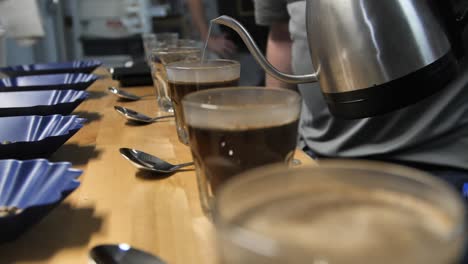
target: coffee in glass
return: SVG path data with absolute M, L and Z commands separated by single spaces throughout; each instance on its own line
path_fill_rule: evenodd
M 297 140 L 298 121 L 300 110 L 300 96 L 295 92 L 289 90 L 259 87 L 235 87 L 231 88 L 212 89 L 189 94 L 183 100 L 183 107 L 189 134 L 190 145 L 197 172 L 203 209 L 209 214 L 212 199 L 224 182 L 236 175 L 247 170 L 268 164 L 277 163 L 287 164 L 292 160 L 296 146 Z
M 237 86 L 240 78 L 240 63 L 230 60 L 208 60 L 203 62 L 197 61 L 181 61 L 167 64 L 166 67 L 168 82 L 170 96 L 174 109 L 178 135 L 181 142 L 187 145 L 188 141 L 187 130 L 183 111 L 182 100 L 187 94 L 197 91 L 214 88 L 230 87 Z
M 159 108 L 167 112 L 174 112 L 169 93 L 167 81 L 167 76 L 165 68 L 165 65 L 172 62 L 181 61 L 196 61 L 201 59 L 201 51 L 196 41 L 185 39 L 177 41 L 177 46 L 173 46 L 169 47 L 165 45 L 161 45 L 161 46 L 153 49 L 151 53 L 153 77 L 153 82 L 157 90 L 158 98 L 157 97 Z

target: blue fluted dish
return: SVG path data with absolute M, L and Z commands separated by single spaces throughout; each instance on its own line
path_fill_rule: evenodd
M 88 93 L 84 91 L 70 90 L 49 90 L 47 91 L 37 91 L 15 92 L 5 92 L 0 94 L 0 117 L 7 116 L 41 115 L 43 116 L 56 114 L 67 115 L 71 113 L 76 107 L 88 97 Z
M 98 67 L 103 64 L 99 61 L 95 60 L 90 60 L 86 61 L 73 61 L 69 62 L 49 63 L 38 64 L 22 65 L 12 66 L 8 67 L 0 68 L 0 72 L 10 77 L 22 76 L 31 75 L 50 74 L 61 73 L 91 73 Z
M 65 74 L 54 74 L 46 75 L 24 76 L 18 77 L 4 78 L 0 79 L 0 92 L 21 91 L 46 90 L 65 90 L 69 89 L 80 90 L 84 90 L 87 88 L 99 78 L 96 75 L 80 73 L 69 73 Z
M 47 158 L 52 154 L 78 131 L 82 128 L 86 120 L 75 115 L 70 116 L 54 115 L 49 116 L 28 116 L 0 117 L 0 159 L 22 159 Z
M 38 222 L 71 193 L 79 187 L 80 183 L 77 179 L 83 172 L 80 170 L 72 169 L 70 163 L 66 162 L 52 163 L 43 159 L 21 161 L 15 160 L 0 160 L 0 243 L 10 241 L 16 238 Z

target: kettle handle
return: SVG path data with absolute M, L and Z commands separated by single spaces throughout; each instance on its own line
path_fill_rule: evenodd
M 455 42 L 456 43 L 452 43 L 455 53 L 456 54 L 458 58 L 462 58 L 466 57 L 466 49 L 463 45 L 462 33 L 465 29 L 468 24 L 468 4 L 465 9 L 460 13 L 459 14 L 455 14 L 455 12 L 452 8 L 452 12 L 454 19 L 452 17 L 454 27 L 458 27 L 455 29 L 456 30 L 451 32 L 452 36 L 451 37 Z
M 267 73 L 271 75 L 275 78 L 282 81 L 294 84 L 307 83 L 318 82 L 317 73 L 310 74 L 304 75 L 297 75 L 287 74 L 282 72 L 277 69 L 269 62 L 266 59 L 263 55 L 255 42 L 251 36 L 245 28 L 237 21 L 229 16 L 224 15 L 219 17 L 212 20 L 211 22 L 219 24 L 224 25 L 232 29 L 237 33 L 238 33 L 250 52 L 254 57 L 257 62 Z
M 463 46 L 463 42 L 462 38 L 461 33 L 468 24 L 468 5 L 463 6 L 464 10 L 461 12 L 456 12 L 452 3 L 452 1 L 442 0 L 432 0 L 435 5 L 434 6 L 441 16 L 442 22 L 452 46 L 452 50 L 457 58 L 460 59 L 464 57 L 466 52 Z
M 458 23 L 460 27 L 460 28 L 464 29 L 467 25 L 468 27 L 468 6 L 465 11 L 464 9 L 464 11 L 460 16 L 456 18 L 456 20 Z

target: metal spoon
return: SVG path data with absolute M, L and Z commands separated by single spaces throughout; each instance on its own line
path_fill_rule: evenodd
M 120 106 L 114 106 L 114 108 L 119 114 L 123 115 L 126 119 L 137 122 L 142 123 L 152 123 L 157 121 L 161 119 L 174 117 L 174 115 L 159 116 L 159 117 L 152 118 L 140 113 L 130 109 Z
M 108 91 L 113 94 L 119 97 L 120 98 L 127 100 L 134 101 L 140 100 L 142 97 L 135 95 L 119 89 L 115 87 L 108 87 Z
M 169 163 L 154 156 L 138 150 L 126 148 L 120 148 L 120 152 L 122 156 L 128 160 L 134 165 L 138 168 L 142 169 L 156 172 L 161 173 L 171 173 L 184 167 L 190 166 L 194 164 L 193 162 L 178 164 L 174 165 Z
M 108 244 L 106 245 L 100 245 L 95 247 L 90 250 L 89 255 L 90 263 L 99 264 L 167 264 L 161 259 L 151 254 L 138 249 L 134 248 L 127 244 Z

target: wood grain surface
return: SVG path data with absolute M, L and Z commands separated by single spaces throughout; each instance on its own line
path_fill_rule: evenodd
M 212 238 L 213 228 L 202 212 L 200 206 L 195 172 L 191 169 L 166 176 L 139 171 L 120 156 L 118 150 L 122 147 L 131 147 L 150 153 L 174 163 L 192 161 L 189 148 L 178 142 L 174 120 L 170 119 L 149 125 L 137 126 L 128 123 L 114 111 L 113 105 L 121 105 L 154 116 L 158 114 L 157 104 L 153 95 L 136 102 L 121 102 L 113 95 L 107 93 L 107 87 L 118 84 L 108 77 L 104 77 L 89 88 L 90 97 L 75 110 L 74 114 L 88 119 L 87 124 L 51 157 L 51 161 L 71 161 L 75 168 L 83 169 L 84 173 L 80 178 L 81 186 L 70 196 L 39 223 L 15 241 L 0 245 L 0 263 L 42 263 L 59 264 L 88 263 L 88 252 L 93 246 L 103 243 L 126 243 L 158 255 L 171 264 L 213 263 L 214 251 Z M 135 87 L 124 89 L 138 95 L 154 94 L 153 87 Z M 295 156 L 305 164 L 315 164 L 312 160 L 301 151 L 297 151 Z M 99 69 L 98 73 L 105 75 L 104 69 Z

